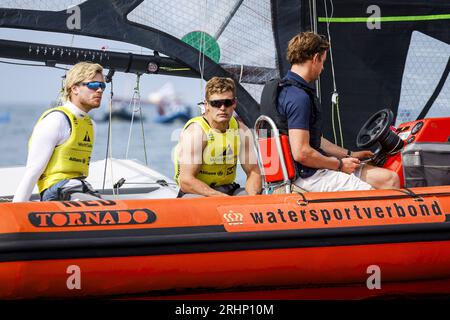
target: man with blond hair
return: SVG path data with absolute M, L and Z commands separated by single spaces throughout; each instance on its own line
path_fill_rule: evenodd
M 362 164 L 360 159 L 371 157 L 374 154 L 370 151 L 349 151 L 334 144 L 322 137 L 321 124 L 321 112 L 313 83 L 320 77 L 330 44 L 324 37 L 312 32 L 303 32 L 292 38 L 288 45 L 287 58 L 292 67 L 281 83 L 281 89 L 279 93 L 277 109 L 280 119 L 284 119 L 285 128 L 280 128 L 288 131 L 292 155 L 297 167 L 299 178 L 293 183 L 297 186 L 308 191 L 333 191 L 399 188 L 399 179 L 396 173 L 386 169 Z
M 29 143 L 29 150 L 25 173 L 12 201 L 17 202 L 29 201 L 33 189 L 37 182 L 42 201 L 69 200 L 84 200 L 95 199 L 100 197 L 85 180 L 89 172 L 89 166 L 95 135 L 95 126 L 93 120 L 89 117 L 88 112 L 100 106 L 103 92 L 106 86 L 101 65 L 87 62 L 80 62 L 72 67 L 66 74 L 63 96 L 64 105 L 45 111 L 39 119 L 33 130 Z
M 234 81 L 230 78 L 213 77 L 206 84 L 204 105 L 205 111 L 203 115 L 192 119 L 187 122 L 180 136 L 180 140 L 175 152 L 175 179 L 180 187 L 179 197 L 217 196 L 238 195 L 253 195 L 261 193 L 261 177 L 254 152 L 251 132 L 246 125 L 232 116 L 236 107 L 235 86 Z M 247 177 L 245 190 L 235 182 L 238 158 Z

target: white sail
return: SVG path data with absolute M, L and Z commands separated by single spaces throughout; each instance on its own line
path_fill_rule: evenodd
M 423 108 L 427 103 L 432 95 L 442 76 L 450 57 L 450 45 L 418 31 L 414 31 L 412 34 L 403 76 L 396 125 L 406 122 L 416 120 Z M 426 116 L 427 117 L 445 117 L 449 115 L 450 97 L 450 83 L 448 78 Z

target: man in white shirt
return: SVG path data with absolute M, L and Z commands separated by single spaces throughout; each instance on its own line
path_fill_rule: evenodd
M 88 176 L 89 166 L 95 135 L 95 125 L 89 116 L 87 112 L 100 106 L 103 92 L 106 86 L 102 66 L 93 63 L 81 62 L 72 67 L 67 73 L 64 88 L 64 105 L 59 107 L 47 110 L 40 118 L 35 126 L 29 142 L 29 150 L 25 174 L 15 194 L 13 202 L 20 202 L 29 201 L 34 187 L 37 183 L 42 201 L 69 200 L 77 199 L 82 200 L 93 199 L 100 197 L 84 179 Z

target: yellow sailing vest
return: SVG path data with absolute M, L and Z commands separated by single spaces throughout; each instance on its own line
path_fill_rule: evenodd
M 194 122 L 200 125 L 207 137 L 207 143 L 203 151 L 203 161 L 199 172 L 195 177 L 209 185 L 219 186 L 233 183 L 235 181 L 238 155 L 240 146 L 240 140 L 238 130 L 238 123 L 234 117 L 230 118 L 229 127 L 224 134 L 211 128 L 205 118 L 201 116 L 190 119 L 184 126 L 183 130 Z M 179 179 L 180 171 L 177 146 L 175 152 L 174 163 L 175 161 L 175 172 L 174 179 L 179 185 Z
M 40 194 L 54 184 L 62 180 L 80 177 L 87 178 L 89 171 L 89 164 L 94 141 L 94 133 L 91 119 L 88 115 L 78 120 L 67 108 L 60 106 L 60 107 L 49 109 L 39 118 L 38 123 L 51 112 L 63 112 L 67 117 L 70 122 L 71 128 L 71 133 L 69 137 L 63 144 L 56 146 L 46 168 L 40 177 L 37 183 Z M 32 138 L 29 139 L 29 147 L 32 142 Z

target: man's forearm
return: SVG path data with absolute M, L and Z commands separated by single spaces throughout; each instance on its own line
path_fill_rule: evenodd
M 322 155 L 322 154 L 313 148 L 309 147 L 309 148 L 302 151 L 300 156 L 295 160 L 299 162 L 303 165 L 312 168 L 337 170 L 341 162 L 333 156 L 330 157 Z
M 261 192 L 262 184 L 261 175 L 256 172 L 252 172 L 248 175 L 247 179 L 245 189 L 248 195 L 253 195 L 260 194 Z
M 196 178 L 191 178 L 189 179 L 184 179 L 184 182 L 181 178 L 180 180 L 181 180 L 180 186 L 181 184 L 181 189 L 184 193 L 188 193 L 197 194 L 205 196 L 222 196 L 227 195 L 214 189 L 202 181 Z
M 327 153 L 328 154 L 335 157 L 342 158 L 346 157 L 348 154 L 348 150 L 340 147 L 327 140 L 326 138 L 322 137 L 321 140 L 321 149 Z

